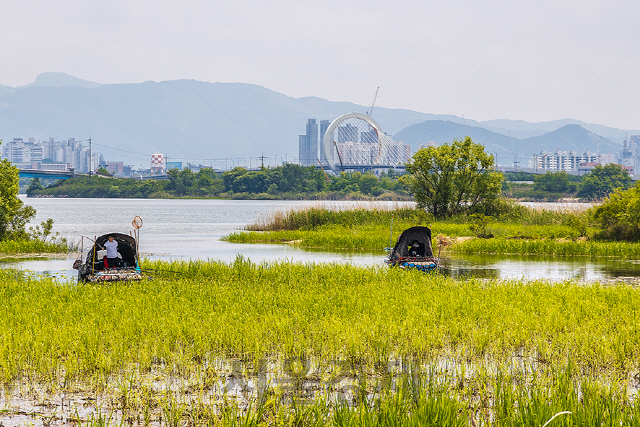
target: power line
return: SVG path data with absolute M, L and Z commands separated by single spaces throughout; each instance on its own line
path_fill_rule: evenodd
M 140 155 L 149 157 L 152 155 L 147 153 L 142 153 L 116 148 L 102 144 L 100 144 L 93 142 L 93 144 L 113 150 L 127 153 Z

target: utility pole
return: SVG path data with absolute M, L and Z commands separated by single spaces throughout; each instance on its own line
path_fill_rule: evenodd
M 257 158 L 261 160 L 261 168 L 264 169 L 264 159 L 266 158 L 262 152 L 262 155 L 259 157 Z

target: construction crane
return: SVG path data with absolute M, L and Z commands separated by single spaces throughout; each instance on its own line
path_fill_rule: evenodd
M 371 107 L 367 110 L 366 114 L 367 116 L 371 116 L 371 114 L 375 105 L 375 104 L 377 97 L 379 89 L 379 87 L 377 87 L 374 97 Z
M 337 145 L 336 141 L 333 141 L 333 143 L 336 149 L 336 152 L 340 161 L 341 169 L 342 167 L 342 172 L 344 172 L 344 167 L 340 153 L 340 152 Z

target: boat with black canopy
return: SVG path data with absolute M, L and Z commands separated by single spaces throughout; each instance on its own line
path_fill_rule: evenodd
M 136 217 L 132 223 L 136 233 L 132 235 L 120 233 L 111 233 L 98 236 L 92 239 L 93 243 L 83 261 L 82 256 L 84 249 L 84 237 L 83 235 L 81 257 L 74 262 L 73 268 L 78 270 L 78 281 L 89 282 L 107 282 L 140 280 L 144 277 L 139 267 L 138 245 L 139 229 L 142 225 L 141 217 Z M 117 243 L 116 254 L 115 258 L 107 258 L 107 246 L 114 245 L 110 241 Z
M 416 269 L 422 271 L 432 271 L 441 267 L 438 258 L 433 256 L 431 237 L 431 231 L 428 227 L 420 226 L 416 226 L 405 230 L 399 237 L 394 247 L 386 258 L 384 263 L 404 269 Z

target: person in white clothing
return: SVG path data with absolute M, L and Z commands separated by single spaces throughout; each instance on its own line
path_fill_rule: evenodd
M 113 267 L 117 267 L 119 263 L 117 247 L 118 247 L 118 243 L 114 240 L 113 236 L 109 236 L 107 242 L 105 242 L 104 247 L 107 252 L 106 256 L 104 259 L 104 266 L 106 270 Z

